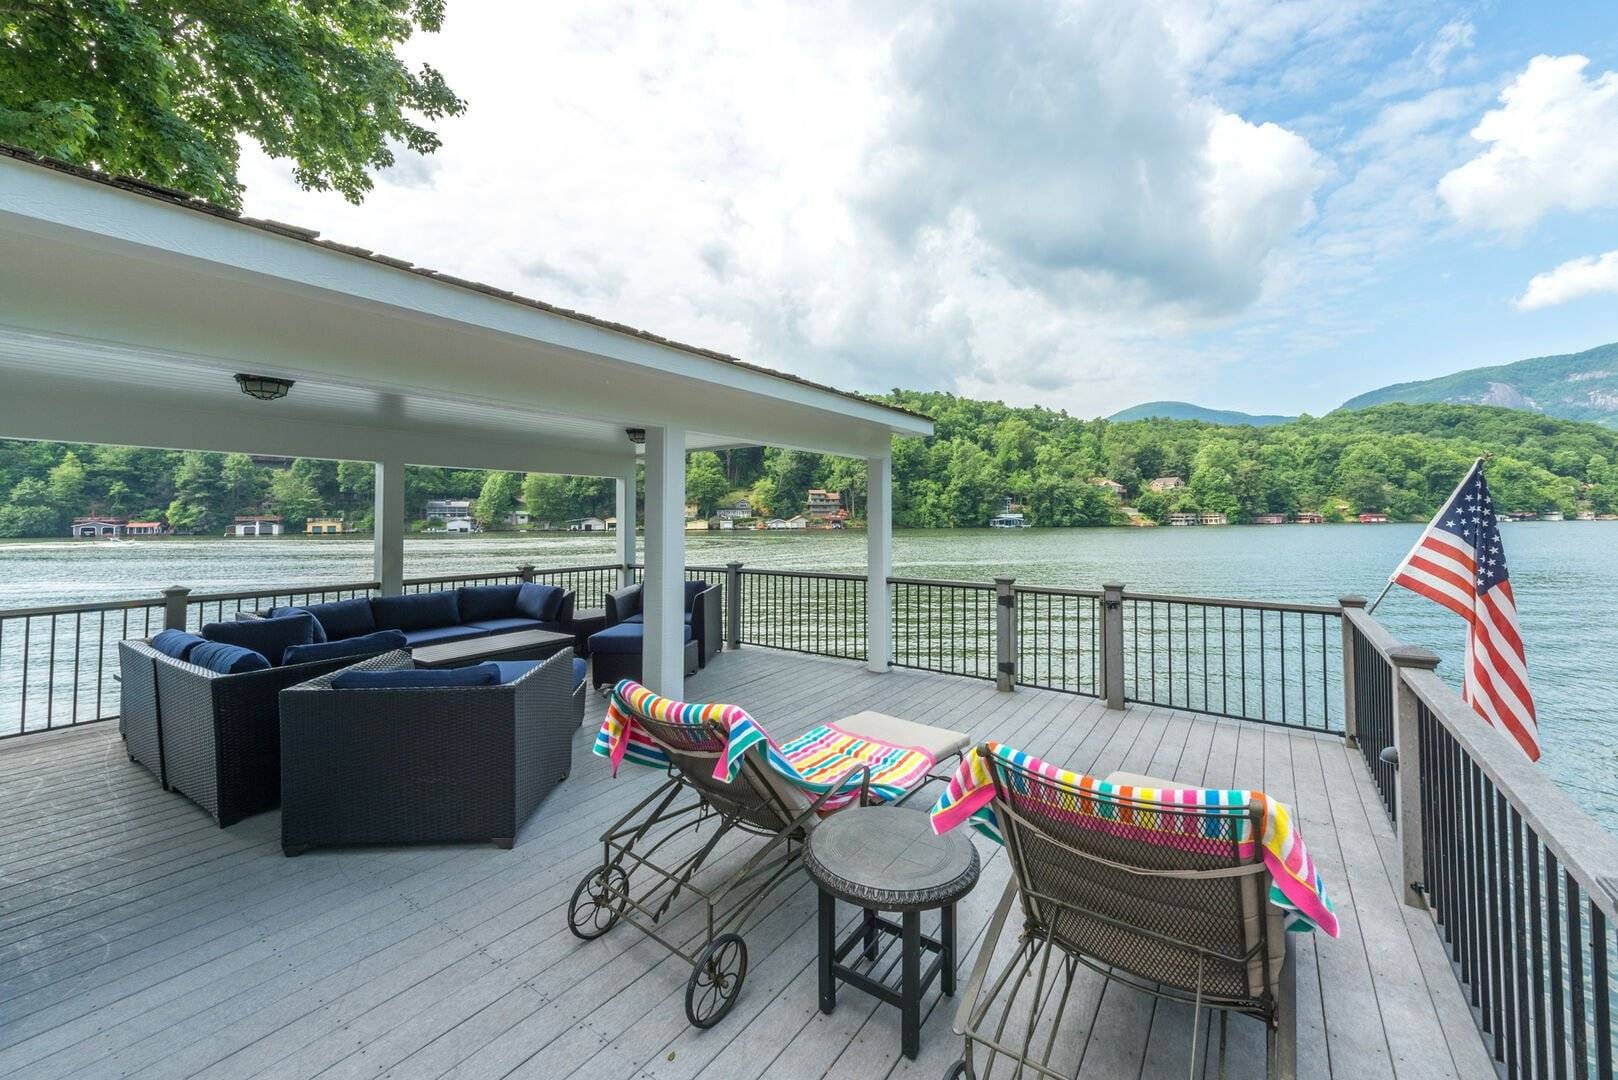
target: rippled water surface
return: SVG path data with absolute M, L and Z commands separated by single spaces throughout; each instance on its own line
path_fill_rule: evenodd
M 982 580 L 1004 573 L 1031 583 L 1091 587 L 1112 579 L 1145 591 L 1330 603 L 1345 592 L 1376 597 L 1389 572 L 1420 532 L 1413 524 L 1172 529 L 942 530 L 898 532 L 894 541 L 896 574 Z M 1522 617 L 1548 770 L 1618 830 L 1618 522 L 1514 523 L 1503 532 Z M 370 542 L 365 539 L 174 539 L 147 541 L 0 541 L 0 608 L 144 596 L 175 583 L 207 591 L 360 581 L 371 577 Z M 519 535 L 411 538 L 406 547 L 406 576 L 465 573 L 533 563 L 538 566 L 612 561 L 614 548 L 610 536 Z M 863 532 L 688 535 L 687 558 L 693 565 L 738 561 L 777 568 L 861 571 L 865 563 Z M 1401 640 L 1434 648 L 1445 660 L 1440 670 L 1456 683 L 1464 631 L 1456 617 L 1402 590 L 1394 590 L 1376 613 Z

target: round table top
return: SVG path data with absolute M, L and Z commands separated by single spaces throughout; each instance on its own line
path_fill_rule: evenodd
M 941 836 L 934 833 L 927 813 L 902 807 L 874 806 L 847 808 L 818 823 L 809 833 L 804 859 L 808 873 L 818 886 L 838 897 L 869 909 L 900 912 L 932 909 L 954 903 L 975 885 L 981 870 L 977 850 L 959 831 Z

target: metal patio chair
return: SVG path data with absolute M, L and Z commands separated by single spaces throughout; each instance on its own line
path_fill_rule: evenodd
M 1197 1075 L 1201 1007 L 1219 1010 L 1221 1021 L 1219 1076 L 1224 1076 L 1224 1023 L 1231 1012 L 1252 1016 L 1266 1024 L 1268 1076 L 1288 1080 L 1296 1076 L 1294 967 L 1282 912 L 1267 901 L 1269 879 L 1257 844 L 1239 842 L 1260 835 L 1262 820 L 1254 807 L 1177 807 L 1085 793 L 986 753 L 994 786 L 993 806 L 1013 872 L 994 914 L 957 1013 L 954 1030 L 965 1039 L 965 1056 L 946 1073 L 946 1080 L 1005 1076 L 1071 1078 L 1051 1063 L 1064 1030 L 1063 1019 L 1081 965 L 1135 989 L 1193 1006 L 1190 1076 Z M 1013 950 L 991 978 L 1000 939 L 1015 902 L 1021 901 L 1022 925 Z M 1178 787 L 1172 782 L 1115 774 L 1109 782 L 1146 787 Z M 1159 839 L 1147 844 L 1130 835 L 1130 823 L 1153 831 Z

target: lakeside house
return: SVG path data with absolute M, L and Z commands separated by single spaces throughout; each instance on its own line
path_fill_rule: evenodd
M 589 516 L 580 518 L 569 519 L 565 525 L 568 532 L 602 532 L 607 531 L 607 525 L 605 520 L 599 517 Z
M 618 526 L 618 520 L 616 516 L 609 516 L 603 519 L 606 531 L 615 532 Z
M 475 523 L 469 518 L 457 518 L 445 522 L 445 526 L 442 531 L 449 533 L 469 534 L 477 531 Z
M 1199 514 L 1190 512 L 1170 512 L 1167 517 L 1167 523 L 1172 526 L 1195 526 L 1201 523 Z
M 1176 476 L 1162 476 L 1149 481 L 1147 486 L 1150 491 L 1161 493 L 1186 486 L 1183 478 Z
M 1016 529 L 1029 527 L 1022 512 L 1008 511 L 991 518 L 988 523 L 989 528 Z
M 1559 510 L 1547 510 L 1541 514 L 1540 520 L 1547 521 L 1554 521 L 1559 522 L 1565 520 L 1563 512 Z
M 504 520 L 506 524 L 516 526 L 523 526 L 531 524 L 530 514 L 525 509 L 515 509 L 504 515 Z
M 750 503 L 744 499 L 740 499 L 716 508 L 716 516 L 722 521 L 734 521 L 753 517 L 754 513 Z
M 704 532 L 709 531 L 711 527 L 710 522 L 706 519 L 698 517 L 689 519 L 685 523 L 685 531 L 690 532 Z
M 306 520 L 304 531 L 305 535 L 333 535 L 344 534 L 347 530 L 344 522 L 341 518 L 329 517 L 314 517 Z
M 74 517 L 70 526 L 70 535 L 76 538 L 95 538 L 118 537 L 124 534 L 128 520 L 121 518 L 94 516 Z
M 1090 477 L 1089 484 L 1108 490 L 1121 499 L 1126 495 L 1127 490 L 1125 485 L 1105 477 Z
M 160 536 L 165 534 L 167 530 L 161 521 L 132 521 L 127 522 L 124 531 L 124 536 L 128 537 L 147 536 Z
M 1294 517 L 1294 522 L 1298 524 L 1312 525 L 1325 524 L 1325 518 L 1323 514 L 1316 511 L 1300 511 Z
M 423 509 L 422 518 L 429 520 L 438 520 L 444 522 L 447 527 L 451 522 L 461 520 L 471 521 L 472 517 L 472 500 L 468 499 L 436 498 L 427 500 Z
M 1204 512 L 1199 515 L 1199 524 L 1203 525 L 1220 526 L 1228 524 L 1228 516 L 1222 512 Z
M 805 514 L 812 519 L 825 519 L 844 514 L 840 493 L 819 489 L 809 489 L 806 495 Z
M 1358 522 L 1362 524 L 1387 523 L 1389 519 L 1387 514 L 1380 512 L 1361 512 L 1357 518 Z
M 234 537 L 281 536 L 284 531 L 282 518 L 278 515 L 242 515 L 236 517 L 226 531 L 226 535 Z
M 1596 520 L 1596 515 L 1594 511 L 1588 510 L 1578 511 L 1576 516 L 1576 520 L 1583 521 L 1592 521 Z
M 1286 524 L 1289 519 L 1287 514 L 1283 513 L 1265 513 L 1254 516 L 1253 524 L 1264 525 L 1277 525 Z
M 1533 511 L 1526 511 L 1521 510 L 1510 512 L 1509 517 L 1513 522 L 1533 521 L 1538 519 L 1538 514 Z

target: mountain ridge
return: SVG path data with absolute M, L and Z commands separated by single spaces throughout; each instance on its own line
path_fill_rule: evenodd
M 1429 379 L 1392 384 L 1352 397 L 1340 407 L 1346 410 L 1358 410 L 1387 403 L 1491 405 L 1547 415 L 1555 418 L 1596 423 L 1609 428 L 1618 428 L 1618 343 L 1612 343 L 1573 353 L 1533 357 L 1504 364 L 1472 368 Z
M 1148 402 L 1126 408 L 1112 414 L 1107 419 L 1118 422 L 1128 422 L 1146 419 L 1190 420 L 1223 425 L 1247 425 L 1259 427 L 1292 422 L 1297 417 L 1272 414 L 1252 414 L 1236 410 L 1213 409 L 1182 401 L 1165 400 Z

